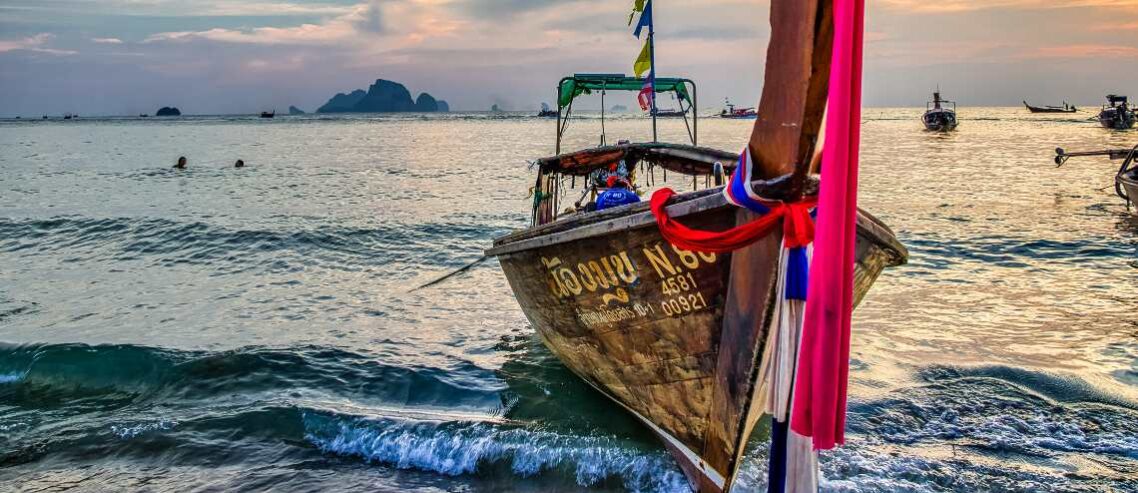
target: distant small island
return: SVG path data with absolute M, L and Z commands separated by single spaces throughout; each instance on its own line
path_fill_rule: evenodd
M 324 105 L 317 109 L 317 113 L 390 112 L 442 112 L 449 111 L 449 106 L 445 101 L 436 99 L 428 93 L 421 93 L 417 98 L 413 100 L 409 91 L 402 84 L 382 79 L 377 79 L 366 92 L 362 90 L 356 90 L 347 94 L 339 93 L 334 96 Z
M 160 117 L 167 116 L 181 116 L 181 113 L 179 109 L 175 107 L 161 107 L 154 115 Z
M 289 106 L 288 110 L 288 114 L 291 115 L 300 115 L 307 114 L 302 110 L 300 109 L 295 106 Z

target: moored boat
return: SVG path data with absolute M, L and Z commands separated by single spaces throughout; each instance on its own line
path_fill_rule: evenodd
M 1039 107 L 1033 106 L 1024 101 L 1023 102 L 1024 106 L 1032 113 L 1074 113 L 1078 111 L 1076 107 L 1072 105 L 1068 105 L 1064 100 L 1063 106 L 1049 106 Z
M 660 118 L 677 118 L 686 116 L 686 111 L 674 109 L 658 109 L 653 112 L 653 116 Z
M 274 118 L 275 116 L 275 109 L 270 112 L 262 111 L 260 114 L 260 118 Z
M 927 103 L 926 107 L 926 111 L 922 117 L 922 122 L 927 130 L 945 132 L 954 130 L 957 126 L 956 106 L 955 102 L 942 99 L 938 88 L 933 95 L 933 100 Z
M 1131 167 L 1116 175 L 1116 192 L 1121 197 L 1126 200 L 1131 211 L 1138 215 L 1138 210 L 1132 207 L 1138 197 L 1138 167 Z
M 1112 149 L 1097 151 L 1085 151 L 1068 153 L 1062 148 L 1057 147 L 1055 161 L 1058 166 L 1062 166 L 1068 160 L 1073 157 L 1102 156 L 1107 157 L 1111 160 L 1123 160 L 1115 175 L 1115 194 L 1127 202 L 1128 207 L 1134 214 L 1138 215 L 1138 209 L 1131 207 L 1138 198 L 1138 165 L 1134 162 L 1138 156 L 1138 146 L 1128 149 Z
M 740 164 L 738 154 L 698 146 L 697 114 L 689 130 L 690 144 L 656 143 L 656 116 L 653 111 L 653 142 L 604 146 L 561 154 L 564 123 L 559 110 L 555 155 L 534 162 L 537 172 L 530 227 L 496 239 L 486 255 L 497 257 L 520 307 L 545 345 L 574 373 L 642 421 L 668 448 L 697 492 L 729 491 L 735 479 L 747 440 L 762 415 L 774 406 L 769 377 L 778 350 L 773 342 L 786 287 L 780 274 L 787 263 L 781 228 L 727 254 L 684 250 L 665 238 L 660 226 L 661 214 L 699 230 L 718 231 L 752 225 L 757 215 L 728 202 L 719 183 Z M 818 192 L 817 168 L 820 130 L 826 105 L 833 33 L 826 24 L 834 19 L 830 0 L 804 2 L 784 0 L 771 5 L 783 21 L 773 26 L 760 113 L 744 156 L 754 156 L 749 186 L 763 198 L 784 204 L 808 204 Z M 908 253 L 888 227 L 864 211 L 857 211 L 852 305 L 857 305 L 884 268 L 905 263 Z M 656 170 L 681 174 L 694 190 L 651 204 L 639 202 L 602 208 L 603 197 L 622 179 L 636 184 L 638 168 L 642 179 Z M 637 78 L 573 76 L 558 84 L 558 105 L 569 108 L 577 96 L 601 89 L 644 91 L 645 81 Z M 695 98 L 694 84 L 687 80 L 651 77 L 652 93 L 672 91 Z M 585 185 L 578 200 L 566 196 L 565 185 L 575 188 L 577 181 Z
M 743 108 L 736 108 L 729 100 L 725 99 L 725 107 L 719 115 L 720 118 L 735 119 L 753 119 L 757 118 L 757 113 L 753 107 Z
M 541 104 L 541 108 L 537 116 L 544 118 L 552 118 L 558 116 L 558 112 L 551 109 L 548 104 L 543 102 Z
M 1108 129 L 1123 130 L 1133 128 L 1137 119 L 1135 113 L 1129 106 L 1127 96 L 1111 94 L 1107 96 L 1108 103 L 1104 105 L 1098 116 L 1099 121 L 1102 126 Z

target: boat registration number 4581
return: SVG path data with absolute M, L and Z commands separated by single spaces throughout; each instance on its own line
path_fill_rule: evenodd
M 668 317 L 692 312 L 708 307 L 702 294 L 698 290 L 698 284 L 691 272 L 667 278 L 661 281 L 661 290 L 664 295 L 673 297 L 661 301 L 661 309 Z

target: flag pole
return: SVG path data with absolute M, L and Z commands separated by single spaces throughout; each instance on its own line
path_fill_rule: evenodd
M 650 15 L 648 25 L 649 60 L 650 64 L 649 77 L 649 82 L 651 89 L 651 108 L 653 128 L 653 142 L 658 142 L 657 129 L 657 109 L 656 100 L 655 77 L 655 72 L 656 66 L 654 56 L 654 18 L 651 16 L 652 12 L 650 5 L 647 13 Z

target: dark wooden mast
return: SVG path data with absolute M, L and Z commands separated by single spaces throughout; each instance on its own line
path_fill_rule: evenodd
M 755 163 L 756 178 L 771 178 L 792 173 L 808 164 L 820 130 L 826 104 L 833 40 L 833 12 L 831 0 L 774 0 L 771 7 L 772 34 L 768 48 L 763 90 L 758 113 L 749 144 Z
M 769 179 L 788 174 L 795 175 L 790 197 L 801 194 L 825 111 L 833 36 L 831 0 L 774 0 L 771 9 L 772 36 L 768 49 L 762 97 L 749 145 L 754 163 L 755 178 Z M 761 361 L 753 356 L 762 354 L 767 332 L 762 328 L 769 322 L 778 258 L 769 254 L 779 248 L 782 234 L 773 234 L 731 255 L 731 273 L 724 310 L 717 375 L 721 380 L 730 376 L 754 380 Z M 754 414 L 752 385 L 721 381 L 716 387 L 709 423 L 711 428 L 703 453 L 710 463 L 727 463 L 729 471 L 736 471 L 754 420 L 729 419 L 730 410 L 742 407 L 747 415 Z M 741 208 L 736 214 L 737 226 L 755 220 L 758 215 Z M 701 484 L 698 491 L 718 491 L 714 484 Z

